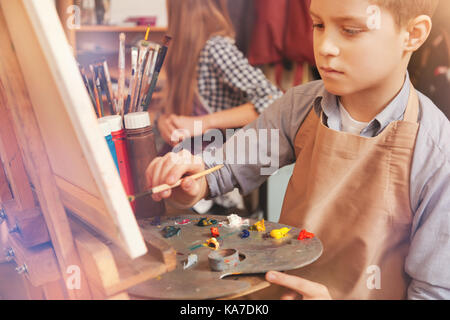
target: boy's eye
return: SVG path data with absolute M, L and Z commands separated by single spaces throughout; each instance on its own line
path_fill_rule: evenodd
M 351 28 L 343 28 L 343 32 L 349 35 L 355 35 L 360 33 L 364 30 L 361 29 Z
M 323 29 L 324 27 L 325 26 L 321 23 L 314 23 L 313 26 L 314 29 Z

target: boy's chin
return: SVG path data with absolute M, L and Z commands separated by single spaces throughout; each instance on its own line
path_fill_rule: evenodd
M 326 90 L 330 93 L 337 96 L 345 96 L 353 93 L 357 90 L 356 86 L 354 86 L 347 84 L 342 81 L 328 81 L 324 80 L 323 82 Z
M 328 92 L 335 95 L 336 96 L 342 96 L 348 94 L 350 90 L 349 89 L 345 84 L 337 82 L 333 82 L 324 80 L 323 83 Z

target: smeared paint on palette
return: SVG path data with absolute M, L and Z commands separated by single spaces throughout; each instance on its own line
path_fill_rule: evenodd
M 241 237 L 243 230 L 248 230 L 248 226 L 237 228 L 226 227 L 228 221 L 226 216 L 197 216 L 163 217 L 156 223 L 150 219 L 139 221 L 144 238 L 149 234 L 155 235 L 167 242 L 177 251 L 177 267 L 174 271 L 164 274 L 158 279 L 153 279 L 130 289 L 129 293 L 134 296 L 152 299 L 163 299 L 192 300 L 213 299 L 230 296 L 248 290 L 251 284 L 237 280 L 226 280 L 226 276 L 238 274 L 255 274 L 264 273 L 270 270 L 285 271 L 296 269 L 309 265 L 319 258 L 323 249 L 321 242 L 317 237 L 311 239 L 297 240 L 300 229 L 280 224 L 265 221 L 265 232 L 251 231 L 246 239 Z M 208 257 L 214 250 L 208 247 L 206 243 L 211 237 L 211 227 L 217 227 L 220 235 L 217 239 L 221 250 L 235 249 L 239 256 L 239 262 L 228 265 L 224 268 L 217 260 L 218 269 L 225 269 L 221 271 L 212 271 Z M 164 239 L 162 229 L 171 226 L 182 228 L 178 236 Z M 291 229 L 287 235 L 279 239 L 275 239 L 269 236 L 270 231 L 287 227 Z M 191 254 L 196 254 L 199 260 L 196 264 L 185 270 L 186 257 Z M 217 224 L 206 226 L 199 226 L 198 222 L 203 218 L 216 220 Z M 191 220 L 189 224 L 179 224 L 179 222 L 187 219 Z M 250 227 L 259 221 L 250 218 Z

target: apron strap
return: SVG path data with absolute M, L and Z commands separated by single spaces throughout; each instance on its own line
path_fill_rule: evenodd
M 419 100 L 417 92 L 411 82 L 410 85 L 410 91 L 408 103 L 406 108 L 404 117 L 404 121 L 416 123 L 418 122 L 419 108 Z

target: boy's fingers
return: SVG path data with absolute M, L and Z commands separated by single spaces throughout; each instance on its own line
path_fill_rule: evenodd
M 298 293 L 294 291 L 291 291 L 285 294 L 281 297 L 281 300 L 295 300 L 297 299 L 299 295 Z
M 176 177 L 175 176 L 174 182 L 171 182 L 167 181 L 169 177 L 173 174 L 169 174 L 175 166 L 176 168 L 176 164 L 173 160 L 173 156 L 170 152 L 161 159 L 161 163 L 156 165 L 154 169 L 155 173 L 155 177 L 157 178 L 156 184 L 153 184 L 154 187 L 164 184 L 168 184 L 170 185 L 176 183 L 176 181 L 180 178 Z
M 166 161 L 167 165 L 163 168 L 163 172 L 161 176 L 162 180 L 167 184 L 171 185 L 174 184 L 186 174 L 201 172 L 204 167 L 202 163 L 196 163 L 192 154 L 186 151 L 182 151 L 177 154 L 172 153 L 167 156 L 168 160 Z
M 190 196 L 197 196 L 200 191 L 200 187 L 199 182 L 191 178 L 186 178 L 185 180 L 184 178 L 181 184 L 181 187 L 185 193 L 186 193 Z
M 172 193 L 172 191 L 171 190 L 167 190 L 160 193 L 161 198 L 166 199 L 171 197 Z
M 161 179 L 160 174 L 161 176 L 161 171 L 166 162 L 163 158 L 161 161 L 157 162 L 153 168 L 152 173 L 153 176 L 151 178 L 152 183 L 152 187 L 155 187 L 160 185 L 161 183 Z
M 331 298 L 326 287 L 320 284 L 298 277 L 274 271 L 271 271 L 266 274 L 266 279 L 270 282 L 291 289 L 305 297 L 316 299 L 329 299 Z
M 155 201 L 160 202 L 162 199 L 160 195 L 156 194 L 152 194 L 152 199 Z
M 168 175 L 175 179 L 174 183 L 178 181 L 183 175 L 188 174 L 194 174 L 203 171 L 203 166 L 200 164 L 188 164 L 184 165 L 176 165 L 172 167 Z
M 154 169 L 157 163 L 163 159 L 160 157 L 158 157 L 154 159 L 147 168 L 145 173 L 148 187 L 150 188 L 153 186 L 152 183 L 152 178 L 154 174 Z
M 150 164 L 146 171 L 146 176 L 151 187 L 155 187 L 163 184 L 172 185 L 182 178 L 186 174 L 191 174 L 200 172 L 205 169 L 202 159 L 194 156 L 189 152 L 184 150 L 176 154 L 174 153 L 170 153 L 154 162 Z M 181 186 L 182 192 L 191 197 L 198 196 L 201 190 L 201 182 L 188 177 L 189 178 L 182 179 Z M 174 192 L 173 190 L 169 190 L 152 195 L 153 200 L 160 201 L 163 199 L 170 198 Z
M 171 185 L 177 182 L 179 178 L 175 176 L 173 176 L 172 172 L 174 167 L 177 165 L 172 162 L 173 161 L 167 160 L 164 165 L 161 169 L 160 177 L 160 181 L 159 184 L 166 184 Z

